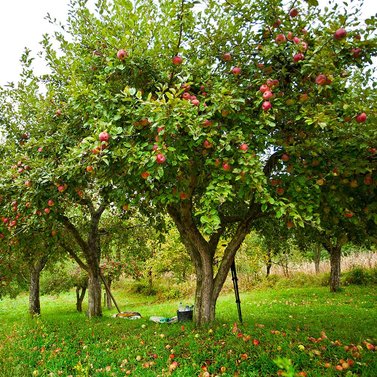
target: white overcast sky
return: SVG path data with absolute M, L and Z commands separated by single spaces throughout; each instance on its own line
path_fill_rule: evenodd
M 12 81 L 17 81 L 20 70 L 20 65 L 19 60 L 25 47 L 30 48 L 34 54 L 40 49 L 39 42 L 42 38 L 42 35 L 53 30 L 51 26 L 44 18 L 48 12 L 54 17 L 61 21 L 65 21 L 67 17 L 68 4 L 68 0 L 0 0 L 0 39 L 1 45 L 0 49 L 1 53 L 0 64 L 0 86 Z M 364 0 L 363 14 L 363 18 L 373 15 L 377 12 L 377 0 Z M 321 2 L 328 2 L 325 0 L 321 0 Z M 352 4 L 352 0 L 348 1 Z

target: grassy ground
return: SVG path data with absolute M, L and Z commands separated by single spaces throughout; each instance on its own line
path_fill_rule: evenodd
M 136 310 L 144 317 L 138 320 L 127 320 L 110 318 L 115 311 L 105 310 L 103 318 L 94 320 L 87 319 L 84 314 L 76 313 L 73 294 L 42 298 L 42 317 L 32 319 L 27 316 L 27 296 L 0 302 L 0 377 L 51 376 L 175 376 L 314 376 L 377 376 L 377 350 L 372 349 L 377 342 L 377 292 L 375 287 L 348 286 L 338 294 L 330 294 L 327 288 L 301 288 L 260 290 L 241 294 L 244 323 L 239 323 L 233 295 L 223 295 L 218 302 L 216 322 L 209 327 L 197 329 L 192 323 L 157 324 L 148 320 L 153 315 L 172 317 L 175 313 L 178 302 L 154 302 L 152 298 L 115 292 L 122 310 Z

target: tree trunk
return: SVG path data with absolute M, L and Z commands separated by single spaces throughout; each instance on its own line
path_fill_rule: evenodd
M 29 313 L 32 315 L 40 315 L 41 311 L 40 302 L 40 274 L 47 262 L 47 257 L 43 257 L 36 261 L 35 263 L 31 264 L 30 275 L 29 299 Z
M 76 289 L 76 308 L 78 312 L 82 312 L 82 303 L 84 299 L 87 287 L 83 287 L 77 286 Z
M 214 282 L 212 260 L 205 260 L 202 267 L 196 269 L 196 290 L 195 294 L 194 317 L 196 324 L 200 325 L 211 322 L 215 319 L 215 312 L 218 295 L 215 295 L 214 288 Z
M 330 273 L 330 292 L 335 292 L 339 291 L 340 287 L 341 264 L 341 247 L 337 245 L 333 247 L 330 253 L 330 264 L 331 268 Z
M 342 234 L 337 237 L 336 241 L 329 238 L 325 239 L 323 243 L 324 248 L 329 252 L 330 256 L 330 292 L 335 292 L 339 291 L 340 287 L 341 263 L 341 252 L 343 245 L 345 245 L 348 239 L 346 234 Z
M 40 315 L 41 312 L 40 307 L 40 271 L 39 271 L 34 268 L 32 268 L 30 274 L 29 300 L 29 313 L 32 315 Z
M 90 269 L 89 273 L 88 294 L 88 317 L 98 317 L 102 316 L 101 299 L 101 280 L 99 270 L 99 268 Z
M 148 291 L 149 295 L 152 295 L 153 287 L 153 275 L 152 268 L 149 268 L 148 273 Z
M 199 231 L 192 217 L 192 209 L 191 205 L 188 201 L 176 206 L 169 206 L 168 210 L 170 215 L 174 221 L 180 234 L 182 241 L 186 248 L 195 267 L 196 275 L 196 287 L 194 309 L 194 320 L 198 326 L 214 321 L 215 317 L 216 302 L 227 277 L 237 251 L 251 228 L 252 215 L 243 221 L 240 221 L 236 230 L 232 238 L 225 247 L 224 253 L 215 276 L 213 271 L 214 258 L 218 244 L 226 228 L 222 227 L 207 240 Z
M 318 274 L 320 273 L 320 269 L 321 251 L 321 246 L 320 244 L 316 244 L 314 247 L 314 259 L 315 273 Z
M 87 241 L 85 241 L 76 227 L 66 216 L 62 216 L 61 219 L 66 228 L 73 236 L 85 257 L 87 264 L 84 264 L 80 259 L 68 245 L 64 245 L 64 247 L 74 258 L 82 268 L 88 272 L 88 317 L 98 317 L 102 316 L 101 299 L 101 274 L 99 265 L 101 257 L 100 237 L 99 228 L 99 222 L 102 214 L 106 207 L 102 205 L 96 210 L 93 205 L 89 200 L 83 200 L 88 207 L 91 216 L 89 224 L 90 228 Z
M 271 249 L 269 249 L 267 250 L 266 263 L 266 277 L 269 277 L 270 275 L 271 270 L 272 266 L 272 256 Z

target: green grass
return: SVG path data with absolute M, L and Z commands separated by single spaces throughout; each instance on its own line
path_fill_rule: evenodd
M 212 376 L 272 376 L 283 375 L 282 370 L 295 369 L 290 375 L 325 376 L 377 376 L 377 351 L 367 350 L 367 343 L 377 344 L 377 294 L 375 287 L 349 286 L 337 294 L 330 294 L 327 288 L 300 288 L 259 290 L 241 294 L 244 325 L 238 322 L 234 295 L 222 295 L 218 302 L 216 323 L 203 328 L 196 328 L 193 323 L 157 324 L 148 320 L 151 315 L 174 316 L 179 301 L 157 302 L 154 298 L 127 294 L 122 291 L 114 291 L 122 310 L 137 310 L 144 318 L 137 320 L 127 320 L 110 318 L 115 311 L 105 310 L 103 318 L 90 320 L 75 311 L 74 294 L 67 294 L 56 297 L 42 297 L 42 317 L 31 319 L 27 313 L 27 297 L 23 296 L 13 300 L 0 301 L 0 377 L 51 376 L 176 376 Z M 334 370 L 341 360 L 351 360 L 352 367 L 341 371 Z M 173 360 L 179 364 L 173 371 Z M 326 368 L 326 362 L 332 365 Z

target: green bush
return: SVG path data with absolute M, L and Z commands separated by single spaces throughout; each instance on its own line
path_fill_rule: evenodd
M 363 268 L 359 266 L 355 266 L 350 270 L 344 273 L 343 278 L 343 283 L 349 285 L 351 284 L 356 285 L 366 285 L 376 283 L 376 279 L 377 275 L 376 269 L 372 269 L 370 270 Z

